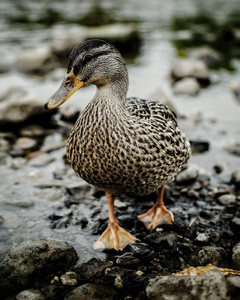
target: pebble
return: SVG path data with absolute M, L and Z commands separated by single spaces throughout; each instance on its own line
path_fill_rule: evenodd
M 231 299 L 228 293 L 228 286 L 226 278 L 217 270 L 212 270 L 201 275 L 195 276 L 188 275 L 174 276 L 157 276 L 154 278 L 149 280 L 149 283 L 146 289 L 146 293 L 149 299 L 173 300 L 177 300 L 181 299 L 188 300 L 196 299 L 201 300 L 207 300 L 205 299 L 214 300 L 216 299 L 221 300 L 229 300 Z
M 190 59 L 186 58 L 179 58 L 177 59 L 176 59 L 173 65 L 172 71 L 173 75 L 177 77 L 178 78 L 188 77 L 192 77 L 200 79 L 209 79 L 210 74 L 208 69 L 205 63 L 199 60 Z
M 203 153 L 209 151 L 210 145 L 211 144 L 207 141 L 194 141 L 192 140 L 190 141 L 191 145 L 191 149 L 193 154 L 198 154 Z
M 237 229 L 240 229 L 240 218 L 238 217 L 234 217 L 231 222 L 232 222 L 233 225 L 239 228 Z
M 237 203 L 236 202 L 236 196 L 232 194 L 225 194 L 227 195 L 222 195 L 219 197 L 218 197 L 217 201 L 218 199 L 219 204 L 227 206 L 228 205 Z
M 226 252 L 223 248 L 219 247 L 211 246 L 204 246 L 198 253 L 198 258 L 197 256 L 198 261 L 198 265 L 202 265 L 213 264 L 213 265 L 221 267 L 224 262 L 226 261 L 226 256 L 227 258 Z
M 209 240 L 209 235 L 208 237 L 205 233 L 202 233 L 198 234 L 198 235 L 195 240 L 196 242 L 201 243 L 207 243 Z
M 135 256 L 139 257 L 140 258 L 146 258 L 150 256 L 154 253 L 154 251 L 148 244 L 142 243 L 132 243 L 128 245 L 129 250 L 133 252 Z
M 165 248 L 172 248 L 177 238 L 177 237 L 175 234 L 171 233 L 167 234 L 160 232 L 156 232 L 151 234 L 147 236 L 146 236 L 145 240 L 150 243 L 156 245 L 160 245 Z
M 72 286 L 76 285 L 77 283 L 77 274 L 74 272 L 66 272 L 66 273 L 60 276 L 60 279 L 63 285 Z
M 33 158 L 29 161 L 29 165 L 31 166 L 38 167 L 42 167 L 47 165 L 55 160 L 54 156 L 51 156 L 53 155 L 46 153 L 42 153 L 44 154 L 40 154 L 40 155 Z
M 113 300 L 114 298 L 115 293 L 112 287 L 105 285 L 101 284 L 87 283 L 76 288 L 69 293 L 64 299 L 65 300 L 74 300 L 79 299 L 86 300 L 90 299 L 95 300 L 103 300 L 101 299 L 108 300 Z
M 189 165 L 188 167 L 179 173 L 178 174 L 176 178 L 176 182 L 180 184 L 185 184 L 190 183 L 195 181 L 199 173 L 198 167 L 194 165 Z
M 114 286 L 119 289 L 122 289 L 123 287 L 123 280 L 122 279 L 118 274 L 115 278 L 114 282 Z
M 19 131 L 21 136 L 28 137 L 40 137 L 44 135 L 45 135 L 45 131 L 41 126 L 34 124 L 26 126 L 25 126 L 21 128 L 20 129 Z
M 75 122 L 80 113 L 79 109 L 73 106 L 68 106 L 70 105 L 62 107 L 61 105 L 60 110 L 61 118 L 64 120 L 68 121 Z
M 232 253 L 232 261 L 235 269 L 240 270 L 240 243 L 236 244 L 233 248 Z
M 173 87 L 173 90 L 176 95 L 183 94 L 189 95 L 190 96 L 194 96 L 198 93 L 200 89 L 200 85 L 199 84 L 195 78 L 183 78 L 183 79 L 176 82 Z
M 5 204 L 17 207 L 28 208 L 33 206 L 34 204 L 34 202 L 30 199 L 8 199 L 4 201 Z
M 215 68 L 219 67 L 222 61 L 222 57 L 221 56 L 218 52 L 213 49 L 206 46 L 204 46 L 197 49 L 192 50 L 189 54 L 190 58 L 200 60 L 204 62 L 209 68 Z
M 40 239 L 38 240 L 32 240 L 26 241 L 12 248 L 6 256 L 2 259 L 0 263 L 1 277 L 6 279 L 0 282 L 1 295 L 3 296 L 11 291 L 13 293 L 22 290 L 38 279 L 42 279 L 49 275 L 52 272 L 60 271 L 68 268 L 76 262 L 77 256 L 75 249 L 66 242 L 51 240 Z
M 240 168 L 239 168 L 233 172 L 231 178 L 231 182 L 236 185 L 237 188 L 240 188 Z
M 137 264 L 141 261 L 132 254 L 134 253 L 128 252 L 124 253 L 123 255 L 119 256 L 118 257 L 116 260 L 116 264 L 119 265 L 132 265 Z
M 126 208 L 127 206 L 127 204 L 123 202 L 118 199 L 117 198 L 114 202 L 114 207 L 121 208 Z
M 37 144 L 37 141 L 34 139 L 27 137 L 21 137 L 17 139 L 14 145 L 15 150 L 16 149 L 20 149 L 24 151 L 26 150 L 30 150 L 36 148 Z
M 48 71 L 53 68 L 53 64 L 51 67 L 51 51 L 50 47 L 46 46 L 39 46 L 38 44 L 38 47 L 30 49 L 25 49 L 19 52 L 17 59 L 16 64 L 17 69 L 21 72 L 28 73 L 45 73 L 48 69 Z
M 43 293 L 39 290 L 33 289 L 28 289 L 30 290 L 25 290 L 16 295 L 16 300 L 45 300 L 46 298 Z

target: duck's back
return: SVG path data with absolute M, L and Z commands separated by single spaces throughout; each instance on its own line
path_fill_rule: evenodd
M 116 194 L 122 193 L 140 195 L 145 195 L 155 191 L 164 183 L 173 179 L 176 175 L 185 165 L 190 155 L 190 148 L 189 143 L 185 136 L 177 126 L 176 115 L 164 105 L 152 101 L 148 101 L 137 98 L 129 98 L 126 103 L 126 108 L 123 115 L 114 110 L 109 113 L 109 108 L 105 111 L 99 108 L 88 106 L 74 127 L 70 136 L 67 147 L 67 155 L 72 166 L 79 176 L 88 182 L 106 191 Z M 95 127 L 91 126 L 91 123 L 94 118 Z M 95 117 L 99 113 L 99 119 Z

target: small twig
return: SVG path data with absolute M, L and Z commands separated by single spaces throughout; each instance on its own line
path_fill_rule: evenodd
M 64 140 L 63 142 L 57 145 L 36 151 L 32 152 L 27 155 L 27 158 L 30 159 L 35 157 L 39 155 L 44 153 L 48 153 L 63 147 L 66 145 L 67 140 Z

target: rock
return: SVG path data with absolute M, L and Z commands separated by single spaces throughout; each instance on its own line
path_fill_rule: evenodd
M 39 290 L 33 289 L 28 289 L 30 290 L 25 290 L 16 295 L 16 300 L 45 300 L 46 298 L 43 293 Z
M 181 94 L 185 94 L 190 96 L 194 96 L 198 93 L 200 89 L 200 85 L 199 84 L 195 78 L 185 78 L 183 79 L 178 81 L 174 84 L 173 89 L 173 90 L 176 95 Z
M 0 125 L 5 125 L 5 123 L 10 123 L 18 128 L 18 123 L 26 121 L 33 117 L 40 116 L 42 117 L 45 116 L 49 118 L 51 114 L 45 110 L 43 106 L 47 99 L 40 98 L 39 96 L 31 94 L 27 94 L 24 90 L 17 88 L 13 89 L 9 89 L 4 96 L 0 99 Z M 46 124 L 46 117 L 44 120 Z
M 51 49 L 47 46 L 38 46 L 37 48 L 27 49 L 22 50 L 18 55 L 16 63 L 17 68 L 20 72 L 27 73 L 45 73 L 50 70 L 53 69 L 54 66 L 52 62 L 52 58 Z
M 222 58 L 220 54 L 216 51 L 213 49 L 206 46 L 199 48 L 191 51 L 189 54 L 190 58 L 200 60 L 204 62 L 209 68 L 216 68 L 220 66 L 222 62 Z
M 24 150 L 22 151 L 31 150 L 35 148 L 36 148 L 37 144 L 37 141 L 34 139 L 26 137 L 21 137 L 17 139 L 15 145 L 14 143 L 14 148 L 17 149 Z
M 14 293 L 40 280 L 43 280 L 52 273 L 56 273 L 67 269 L 77 261 L 77 254 L 74 248 L 65 242 L 41 239 L 39 240 L 32 240 L 26 241 L 21 244 L 13 247 L 0 263 L 0 270 L 1 276 L 0 283 L 0 287 L 2 295 L 6 295 L 10 293 Z
M 218 199 L 219 204 L 227 206 L 228 205 L 235 204 L 236 202 L 236 196 L 232 194 L 225 194 L 227 195 L 222 195 L 219 197 L 218 197 L 217 201 Z
M 229 86 L 230 90 L 233 92 L 239 102 L 240 100 L 240 83 L 238 82 L 232 82 Z
M 29 161 L 29 165 L 32 166 L 37 167 L 41 167 L 45 166 L 55 160 L 55 159 L 52 155 L 47 153 L 44 153 L 40 155 L 33 158 Z
M 76 285 L 77 283 L 77 274 L 74 272 L 66 272 L 65 274 L 61 275 L 61 277 L 60 278 L 63 285 L 72 286 Z
M 149 283 L 146 289 L 147 297 L 152 300 L 156 299 L 167 300 L 176 300 L 180 299 L 187 300 L 191 300 L 195 299 L 202 300 L 208 299 L 209 300 L 229 300 L 231 299 L 228 293 L 228 286 L 227 281 L 223 275 L 217 270 L 212 270 L 201 275 L 193 276 L 189 275 L 175 276 L 172 275 L 168 276 L 158 276 L 153 279 L 150 279 Z
M 78 299 L 85 300 L 100 300 L 104 299 L 107 300 L 111 300 L 115 299 L 114 296 L 115 293 L 112 287 L 101 284 L 87 283 L 76 288 L 69 293 L 64 299 L 65 300 L 74 300 Z
M 194 182 L 198 176 L 199 172 L 198 166 L 190 164 L 192 165 L 188 165 L 188 167 L 179 173 L 176 178 L 176 182 L 179 184 L 185 184 Z
M 19 131 L 21 135 L 21 136 L 30 137 L 30 138 L 35 137 L 40 137 L 44 135 L 45 135 L 45 131 L 41 126 L 33 124 L 34 125 L 29 125 L 21 128 Z
M 150 256 L 154 253 L 154 251 L 148 244 L 142 243 L 132 243 L 128 245 L 128 248 L 134 253 L 136 257 L 142 258 L 146 258 Z
M 117 258 L 116 263 L 118 265 L 132 265 L 137 264 L 141 261 L 132 254 L 134 253 L 128 252 L 125 253 Z
M 27 161 L 25 158 L 18 157 L 13 159 L 12 160 L 9 164 L 9 168 L 10 166 L 12 169 L 17 170 L 22 168 L 26 165 Z
M 195 240 L 197 243 L 205 243 L 206 244 L 209 240 L 210 237 L 204 233 L 200 233 L 200 235 L 199 233 Z
M 104 261 L 94 258 L 85 263 L 79 265 L 75 265 L 71 270 L 75 272 L 79 281 L 86 280 L 87 280 L 98 274 L 99 274 L 105 270 L 107 268 L 112 266 L 112 262 L 108 261 Z
M 174 244 L 177 239 L 177 237 L 175 234 L 171 233 L 167 234 L 160 232 L 157 232 L 150 234 L 144 239 L 148 242 L 154 245 L 160 245 L 163 247 L 168 249 L 173 247 Z
M 15 199 L 8 199 L 3 203 L 5 204 L 18 207 L 26 208 L 30 207 L 34 205 L 34 202 L 30 199 L 19 199 L 13 198 Z
M 237 170 L 233 172 L 231 178 L 231 182 L 236 185 L 237 188 L 240 188 L 240 168 L 237 169 Z
M 232 259 L 234 267 L 238 270 L 240 270 L 240 243 L 236 244 L 233 248 L 232 255 Z
M 191 145 L 191 149 L 193 154 L 196 154 L 203 153 L 209 150 L 210 146 L 210 145 L 208 141 L 194 141 L 192 140 L 190 141 Z
M 217 266 L 222 266 L 222 264 L 226 263 L 226 256 L 227 258 L 226 252 L 223 248 L 219 247 L 211 246 L 204 246 L 198 253 L 197 260 L 196 264 L 199 265 L 203 266 L 209 264 L 211 264 Z
M 234 226 L 239 229 L 240 229 L 240 218 L 238 217 L 234 217 L 232 220 L 232 222 L 233 226 Z
M 77 119 L 80 113 L 79 109 L 73 106 L 61 106 L 60 109 L 61 118 L 64 120 L 72 122 L 75 122 Z
M 207 67 L 204 62 L 197 60 L 185 58 L 179 58 L 174 62 L 172 71 L 173 75 L 177 78 L 192 77 L 199 79 L 202 79 L 209 80 L 210 75 Z
M 237 143 L 228 144 L 225 148 L 224 146 L 225 150 L 227 150 L 229 153 L 240 156 L 240 143 L 236 142 Z

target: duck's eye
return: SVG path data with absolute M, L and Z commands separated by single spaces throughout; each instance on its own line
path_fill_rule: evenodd
M 89 55 L 86 55 L 84 58 L 85 63 L 86 62 L 90 62 L 92 60 L 93 56 Z

